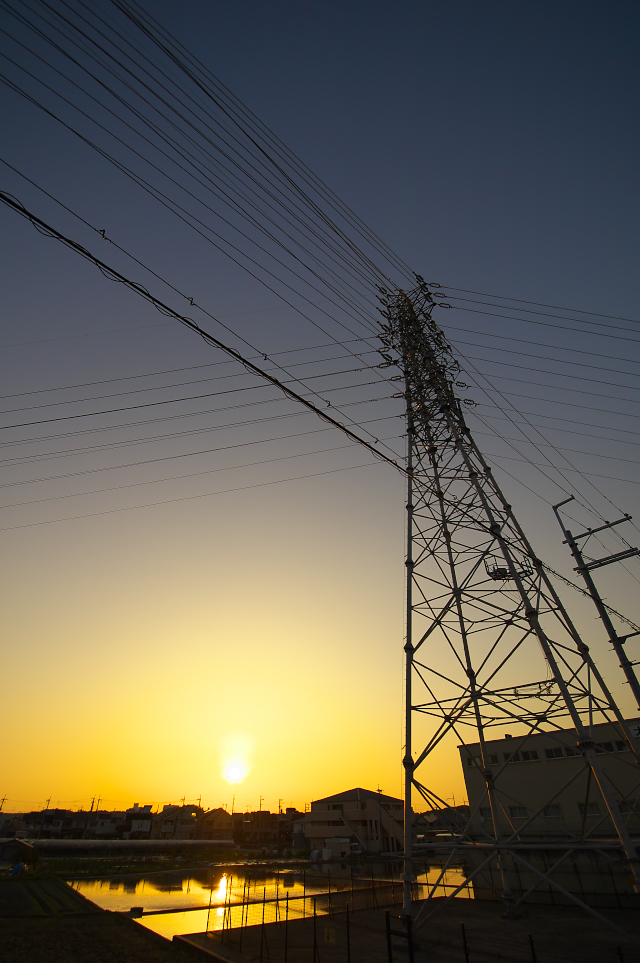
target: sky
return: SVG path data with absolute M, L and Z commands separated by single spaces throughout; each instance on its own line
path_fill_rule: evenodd
M 402 477 L 255 378 L 1 205 L 3 421 L 2 558 L 5 757 L 0 790 L 8 808 L 85 804 L 98 794 L 108 806 L 188 801 L 277 809 L 358 785 L 401 792 L 404 498 Z M 151 12 L 417 272 L 456 291 L 455 310 L 438 315 L 455 348 L 546 435 L 544 454 L 518 437 L 520 455 L 493 431 L 516 431 L 479 383 L 470 392 L 479 406 L 472 424 L 538 553 L 566 577 L 575 577 L 549 505 L 576 489 L 578 524 L 638 511 L 637 336 L 639 9 L 630 3 L 546 2 L 211 3 L 161 0 Z M 0 189 L 182 312 L 189 295 L 226 327 L 191 312 L 239 349 L 259 352 L 299 373 L 322 373 L 320 384 L 401 458 L 404 445 L 399 405 L 348 373 L 354 358 L 327 335 L 321 298 L 311 312 L 288 291 L 289 304 L 224 255 L 59 122 L 4 84 L 0 101 L 3 140 Z M 23 71 L 55 81 L 16 41 L 28 42 L 24 26 L 6 10 L 0 14 L 2 74 L 119 158 L 127 153 L 93 122 L 106 119 L 81 92 L 82 118 Z M 570 589 L 565 596 L 626 712 L 634 710 L 591 609 Z M 598 582 L 610 603 L 637 620 L 637 561 L 603 570 Z M 453 746 L 434 757 L 433 782 L 443 799 L 461 799 L 464 784 Z M 242 756 L 243 781 L 229 783 L 229 754 Z M 488 293 L 494 314 L 485 312 L 465 291 Z M 155 276 L 95 233 L 97 228 L 152 270 Z M 518 460 L 523 452 L 539 465 L 548 456 L 565 474 Z M 53 10 L 82 12 L 81 2 L 56 0 Z M 108 0 L 94 6 L 107 17 L 120 16 Z M 507 300 L 566 306 L 564 312 Z M 84 218 L 90 228 L 35 185 Z

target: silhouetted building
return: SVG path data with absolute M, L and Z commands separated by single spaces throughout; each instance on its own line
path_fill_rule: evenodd
M 217 808 L 203 813 L 198 821 L 198 833 L 197 838 L 205 840 L 233 840 L 233 822 L 231 814 L 223 808 Z
M 311 811 L 304 816 L 304 833 L 313 850 L 327 850 L 334 856 L 347 855 L 347 842 L 349 851 L 397 852 L 403 850 L 403 803 L 401 799 L 361 788 L 349 790 L 311 802 Z
M 124 815 L 124 820 L 122 828 L 122 838 L 129 839 L 147 839 L 151 837 L 153 816 L 151 804 L 141 806 L 136 802 L 133 807 L 129 808 Z
M 293 842 L 293 826 L 295 822 L 304 818 L 304 814 L 288 807 L 285 812 L 274 813 L 264 810 L 233 814 L 233 838 L 237 846 L 249 849 L 280 851 L 292 848 Z
M 412 840 L 418 844 L 424 841 L 432 841 L 433 837 L 443 833 L 457 833 L 465 825 L 469 815 L 469 806 L 465 804 L 453 807 L 444 807 L 438 810 L 433 810 L 420 813 L 414 813 L 413 820 Z
M 165 805 L 160 813 L 152 817 L 151 838 L 158 839 L 193 840 L 199 838 L 198 833 L 199 823 L 205 811 L 199 806 L 193 805 L 176 806 L 172 805 Z
M 98 811 L 95 820 L 93 827 L 93 833 L 92 838 L 101 839 L 115 839 L 122 838 L 125 823 L 126 813 L 123 811 Z

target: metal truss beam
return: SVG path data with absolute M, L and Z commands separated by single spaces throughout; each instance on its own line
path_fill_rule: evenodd
M 562 742 L 561 728 L 573 731 L 573 744 L 603 801 L 618 841 L 639 885 L 640 875 L 636 851 L 616 798 L 597 757 L 591 727 L 593 720 L 611 722 L 640 765 L 636 744 L 617 705 L 549 577 L 474 440 L 465 419 L 465 404 L 458 396 L 460 367 L 444 334 L 432 318 L 435 295 L 420 277 L 412 292 L 380 290 L 384 321 L 381 332 L 383 367 L 396 367 L 396 380 L 403 381 L 406 404 L 408 489 L 407 493 L 405 753 L 405 845 L 404 912 L 411 914 L 412 790 L 437 807 L 444 805 L 427 785 L 431 753 L 445 739 L 454 735 L 461 745 L 479 744 L 484 796 L 492 813 L 492 834 L 482 833 L 493 849 L 487 860 L 498 858 L 506 917 L 517 913 L 510 878 L 516 846 L 522 845 L 521 833 L 514 830 L 505 808 L 504 766 L 497 773 L 490 768 L 486 745 L 491 729 L 508 724 L 526 728 L 518 749 L 531 735 L 545 732 Z M 471 841 L 473 831 L 473 812 L 459 831 Z M 567 849 L 581 844 L 578 839 L 567 843 Z

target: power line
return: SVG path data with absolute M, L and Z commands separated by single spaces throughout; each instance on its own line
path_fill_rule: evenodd
M 46 443 L 59 439 L 99 434 L 104 432 L 125 431 L 130 428 L 164 424 L 170 422 L 194 418 L 210 414 L 218 414 L 282 402 L 285 398 L 274 398 L 203 410 L 189 412 L 132 422 L 121 423 L 75 430 L 30 438 L 23 438 L 10 441 L 0 442 L 0 449 L 14 448 L 19 446 Z M 181 431 L 149 436 L 142 439 L 122 440 L 103 443 L 99 445 L 34 456 L 17 456 L 4 460 L 2 464 L 21 464 L 31 459 L 36 460 L 63 457 L 79 453 L 92 452 L 147 443 L 240 427 L 246 427 L 273 421 L 307 416 L 310 412 L 298 409 L 277 415 L 272 414 L 237 422 L 186 429 Z M 380 398 L 368 399 L 345 403 L 342 407 L 352 407 L 387 400 L 392 396 L 384 396 Z M 372 423 L 387 419 L 376 417 L 362 423 Z M 399 414 L 387 417 L 400 417 Z
M 390 464 L 404 475 L 407 471 L 393 459 L 356 435 L 349 429 L 284 384 L 272 375 L 266 372 L 232 348 L 226 345 L 200 327 L 196 322 L 172 309 L 143 288 L 103 262 L 77 243 L 66 237 L 4 193 L 0 191 L 0 201 L 27 219 L 45 234 L 59 241 L 70 249 L 95 265 L 108 277 L 122 284 L 149 302 L 162 313 L 174 318 L 201 337 L 206 342 L 218 348 L 241 363 L 249 371 L 268 381 L 293 400 L 298 402 L 341 431 L 352 440 L 363 446 L 377 457 Z
M 118 397 L 128 397 L 132 395 L 154 391 L 158 392 L 186 386 L 246 377 L 246 372 L 236 372 L 226 375 L 219 375 L 215 378 L 209 377 L 183 382 L 130 389 L 126 391 L 75 399 L 68 399 L 54 402 L 48 401 L 41 404 L 11 409 L 0 410 L 0 415 L 14 414 L 18 412 L 80 404 Z M 197 399 L 243 391 L 250 391 L 264 386 L 249 385 L 226 389 L 212 393 L 158 401 L 116 409 L 111 409 L 105 412 L 92 412 L 68 417 L 90 417 L 96 414 L 111 413 L 115 411 L 131 410 L 163 404 L 170 404 Z M 359 373 L 363 369 L 342 369 L 335 371 L 327 371 L 305 376 L 307 380 L 336 377 L 347 374 Z M 355 382 L 357 383 L 321 389 L 326 393 L 332 391 L 345 390 L 377 384 L 377 382 Z M 299 383 L 297 378 L 292 378 L 289 383 Z M 311 392 L 317 397 L 317 392 Z
M 263 438 L 223 445 L 218 447 L 140 460 L 136 462 L 104 466 L 33 479 L 24 479 L 19 481 L 7 482 L 0 484 L 0 489 L 19 487 L 26 485 L 62 480 L 87 475 L 99 474 L 108 471 L 115 471 L 165 462 L 234 450 L 240 448 L 289 440 L 332 430 L 329 426 L 300 432 L 296 432 L 269 438 Z M 47 456 L 30 460 L 28 464 L 41 460 L 47 460 Z M 374 419 L 378 421 L 390 420 L 398 416 L 389 416 L 385 419 Z M 56 453 L 55 457 L 59 457 L 60 453 Z M 157 440 L 152 437 L 151 442 Z
M 553 328 L 555 330 L 567 330 L 577 334 L 578 330 L 576 328 L 533 319 L 518 317 L 479 310 L 465 307 L 461 308 L 454 306 L 449 306 L 453 309 L 493 317 L 502 318 L 512 322 L 514 321 L 541 326 Z M 582 336 L 596 337 L 617 340 L 634 343 L 640 343 L 640 339 L 636 338 L 629 338 L 607 332 L 588 331 L 582 332 Z
M 313 451 L 284 455 L 238 465 L 224 466 L 157 479 L 151 479 L 114 486 L 106 487 L 101 489 L 40 498 L 0 506 L 0 510 L 5 510 L 47 502 L 93 495 L 156 484 L 166 483 L 210 474 L 256 467 L 299 458 L 304 458 L 338 451 L 353 450 L 350 445 L 342 445 Z M 232 448 L 241 446 L 229 446 Z M 168 459 L 156 459 L 162 461 Z
M 442 287 L 448 290 L 459 291 L 467 293 L 475 294 L 482 297 L 492 297 L 504 300 L 508 300 L 523 304 L 530 304 L 541 307 L 546 307 L 567 312 L 576 312 L 591 315 L 597 317 L 601 317 L 630 322 L 628 323 L 640 324 L 640 321 L 633 319 L 589 311 L 582 309 L 566 307 L 550 304 L 516 298 L 509 296 L 495 294 L 491 294 L 445 285 L 432 285 L 433 286 Z
M 301 480 L 365 468 L 377 467 L 375 463 L 365 463 L 365 464 L 336 469 L 332 469 L 289 478 L 236 487 L 219 491 L 175 498 L 155 502 L 151 502 L 140 505 L 94 512 L 66 518 L 27 523 L 8 527 L 0 528 L 3 532 L 83 519 L 165 505 L 215 496 L 230 493 L 254 489 Z

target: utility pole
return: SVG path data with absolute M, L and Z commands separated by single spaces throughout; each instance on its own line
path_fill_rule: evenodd
M 42 833 L 44 821 L 44 815 L 43 815 L 37 837 L 39 839 Z M 51 798 L 50 796 L 46 802 L 45 808 L 43 812 L 48 811 L 52 796 Z
M 575 499 L 573 495 L 552 507 L 565 537 L 563 544 L 567 544 L 577 564 L 575 569 L 582 577 L 609 637 L 610 642 L 618 657 L 619 663 L 625 675 L 639 710 L 640 710 L 640 686 L 634 670 L 635 663 L 628 659 L 623 644 L 630 638 L 640 634 L 636 631 L 622 636 L 618 635 L 605 605 L 590 574 L 593 569 L 599 568 L 640 554 L 640 549 L 630 548 L 603 558 L 585 562 L 583 553 L 578 544 L 578 540 L 587 538 L 596 533 L 607 530 L 632 519 L 628 514 L 622 518 L 575 535 L 565 526 L 560 516 L 559 509 Z

